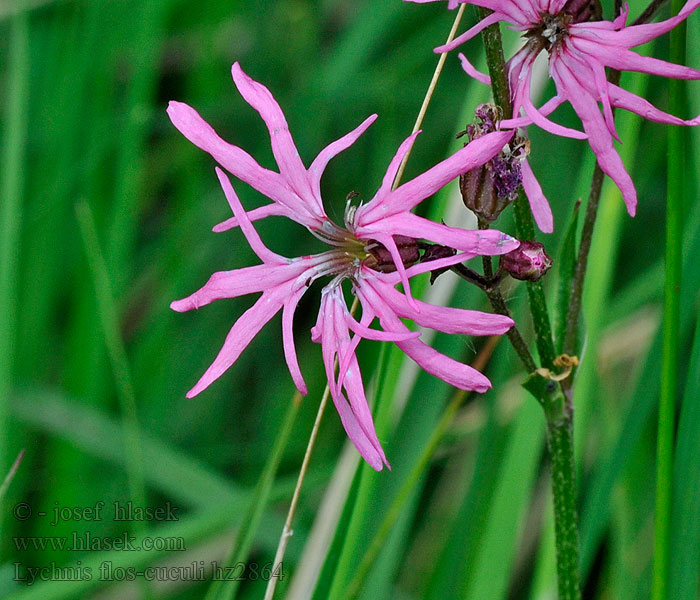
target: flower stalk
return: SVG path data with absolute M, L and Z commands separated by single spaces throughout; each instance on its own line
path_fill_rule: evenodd
M 579 542 L 575 490 L 575 469 L 573 445 L 573 414 L 566 410 L 561 420 L 552 420 L 548 413 L 547 418 L 547 442 L 551 463 L 556 545 L 556 554 L 559 600 L 578 600 L 581 596 L 579 578 Z
M 538 375 L 532 375 L 526 388 L 541 401 L 546 416 L 548 449 L 551 461 L 559 600 L 580 600 L 580 587 L 578 526 L 575 485 L 575 468 L 573 448 L 573 407 L 565 400 L 561 391 L 554 381 L 547 381 Z M 495 24 L 486 28 L 482 34 L 495 103 L 502 108 L 504 118 L 512 118 L 513 111 L 499 26 Z M 553 367 L 556 354 L 553 341 L 551 325 L 542 281 L 526 283 L 540 361 L 543 367 Z M 535 229 L 533 219 L 525 194 L 522 189 L 514 204 L 514 211 L 518 239 L 535 240 Z M 479 12 L 482 20 L 491 12 L 480 7 Z

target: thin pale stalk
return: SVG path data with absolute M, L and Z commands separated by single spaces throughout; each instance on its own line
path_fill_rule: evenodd
M 0 501 L 3 499 L 25 455 L 25 451 L 23 448 L 19 453 L 10 469 L 4 479 L 0 487 Z
M 668 596 L 668 581 L 670 546 L 670 525 L 675 413 L 678 390 L 681 271 L 682 261 L 684 181 L 684 168 L 685 160 L 683 128 L 671 127 L 668 134 L 668 152 L 664 308 L 661 387 L 659 403 L 657 445 L 654 559 L 652 593 L 652 600 L 665 600 Z M 685 21 L 671 32 L 670 49 L 670 60 L 675 63 L 683 63 L 685 59 L 686 31 Z M 675 114 L 683 113 L 683 89 L 681 81 L 671 79 L 669 85 L 670 111 Z M 673 0 L 673 13 L 677 14 L 683 6 L 683 1 Z
M 272 573 L 277 572 L 281 573 L 283 569 L 283 560 L 290 537 L 293 533 L 292 528 L 292 524 L 300 496 L 302 486 L 308 467 L 320 426 L 330 393 L 330 387 L 327 385 L 322 396 L 309 440 L 302 463 L 299 474 L 283 529 L 274 559 Z M 272 600 L 276 587 L 278 581 L 278 577 L 271 577 L 268 582 L 265 595 L 263 600 Z M 357 308 L 354 304 L 353 308 Z
M 417 117 L 412 132 L 413 133 L 417 132 L 421 127 L 433 94 L 447 58 L 447 53 L 442 53 L 440 57 Z M 454 39 L 466 7 L 466 5 L 462 5 L 458 11 L 447 39 L 446 43 L 450 42 Z M 402 161 L 396 175 L 393 186 L 394 190 L 398 186 L 403 176 L 408 159 L 413 149 L 409 149 Z
M 234 542 L 224 563 L 225 568 L 247 562 L 252 545 L 268 504 L 277 471 L 287 445 L 293 431 L 293 426 L 300 408 L 302 396 L 300 392 L 296 391 L 287 409 L 281 426 L 277 434 L 274 445 L 256 486 L 249 509 L 243 521 L 243 525 Z M 206 595 L 204 600 L 232 600 L 236 596 L 240 583 L 240 578 L 234 578 L 230 581 L 220 580 L 213 582 Z M 283 575 L 281 567 L 278 573 L 271 571 L 270 578 L 281 578 Z

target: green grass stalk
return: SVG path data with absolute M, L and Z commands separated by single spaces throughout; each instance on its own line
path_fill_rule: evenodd
M 9 75 L 7 85 L 7 114 L 5 140 L 3 152 L 0 212 L 0 320 L 0 432 L 0 472 L 6 472 L 10 466 L 8 411 L 12 391 L 17 321 L 17 289 L 21 216 L 21 202 L 25 178 L 24 159 L 27 135 L 28 80 L 29 76 L 28 28 L 26 14 L 20 13 L 12 19 L 9 46 Z M 0 503 L 0 539 L 2 539 L 3 523 L 2 515 L 6 514 Z
M 119 319 L 107 266 L 102 253 L 92 212 L 86 202 L 81 202 L 75 207 L 91 275 L 93 282 L 101 327 L 109 355 L 120 404 L 123 430 L 123 441 L 125 449 L 125 462 L 130 498 L 136 505 L 145 506 L 146 498 L 140 426 L 138 420 L 135 393 L 127 356 L 119 327 Z M 144 528 L 142 523 L 136 522 L 137 529 L 141 534 Z
M 661 384 L 658 417 L 654 557 L 652 588 L 652 600 L 663 600 L 667 599 L 670 546 L 670 524 L 675 412 L 678 387 L 681 270 L 685 156 L 684 147 L 684 131 L 679 127 L 670 127 L 668 135 L 667 210 L 666 223 L 664 309 Z M 686 27 L 684 22 L 671 32 L 670 51 L 670 61 L 676 63 L 683 63 L 685 59 Z M 681 81 L 672 79 L 669 84 L 670 112 L 680 115 L 683 111 L 683 89 Z M 674 15 L 682 9 L 683 1 L 673 0 L 672 5 Z
M 273 447 L 257 484 L 241 529 L 238 533 L 236 538 L 224 563 L 225 567 L 246 563 L 270 498 L 278 468 L 294 428 L 294 424 L 301 405 L 302 395 L 296 391 L 286 411 L 283 422 L 279 428 Z M 240 584 L 240 578 L 235 578 L 230 581 L 220 580 L 213 582 L 209 588 L 204 600 L 231 600 L 235 598 Z M 283 567 L 280 562 L 279 571 L 279 578 L 283 577 Z M 272 577 L 277 576 L 271 572 Z

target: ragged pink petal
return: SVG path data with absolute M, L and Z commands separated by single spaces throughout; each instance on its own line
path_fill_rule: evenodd
M 406 1 L 416 3 L 428 3 L 438 1 L 444 1 L 442 0 L 404 0 Z M 452 9 L 456 8 L 458 4 L 458 0 L 448 0 L 448 9 Z
M 628 110 L 637 114 L 648 120 L 656 122 L 677 125 L 695 126 L 700 125 L 700 116 L 689 120 L 685 120 L 660 110 L 643 98 L 612 84 L 609 84 L 609 93 L 614 106 Z
M 417 177 L 395 189 L 391 193 L 375 197 L 368 203 L 358 209 L 355 217 L 356 223 L 360 227 L 384 217 L 405 211 L 409 211 L 423 200 L 431 196 L 445 185 L 460 175 L 476 167 L 484 164 L 496 155 L 513 136 L 513 131 L 489 133 L 471 142 L 451 156 Z
M 296 308 L 301 298 L 307 290 L 307 286 L 302 285 L 289 296 L 284 302 L 282 319 L 283 347 L 285 358 L 290 374 L 295 385 L 302 395 L 306 395 L 308 390 L 299 366 L 298 360 L 295 347 L 293 329 L 293 319 Z
M 308 204 L 313 206 L 319 215 L 324 213 L 319 199 L 313 194 L 306 175 L 306 169 L 301 160 L 290 133 L 289 128 L 281 108 L 267 88 L 244 73 L 237 61 L 232 65 L 232 73 L 234 81 L 240 93 L 249 104 L 258 111 L 269 131 L 273 154 L 283 176 L 297 195 Z
M 526 116 L 509 119 L 503 119 L 500 123 L 501 128 L 506 129 L 512 129 L 521 128 L 533 124 L 533 120 Z M 559 96 L 554 96 L 543 105 L 537 109 L 540 114 L 546 117 L 567 100 Z
M 491 387 L 489 380 L 470 366 L 458 362 L 438 352 L 417 339 L 396 343 L 402 350 L 426 371 L 440 378 L 449 384 L 462 389 L 483 392 Z M 364 306 L 369 305 L 376 313 L 384 330 L 402 332 L 408 330 L 405 325 L 371 285 L 358 287 L 357 293 Z
M 375 198 L 380 198 L 391 192 L 397 173 L 404 158 L 411 149 L 417 137 L 422 131 L 416 131 L 403 141 L 390 163 L 383 178 L 382 183 L 375 195 Z
M 575 39 L 572 45 L 584 52 L 595 57 L 602 65 L 619 70 L 633 71 L 679 79 L 692 80 L 700 79 L 700 71 L 690 67 L 679 65 L 647 56 L 643 56 L 619 46 L 609 46 L 584 39 Z
M 239 224 L 239 226 L 249 244 L 260 260 L 266 263 L 284 263 L 288 262 L 285 258 L 269 250 L 262 241 L 243 208 L 227 176 L 217 166 L 216 173 L 218 178 L 223 189 L 228 202 Z
M 497 230 L 470 230 L 451 227 L 434 222 L 414 214 L 407 212 L 390 216 L 356 230 L 356 234 L 359 238 L 370 239 L 377 239 L 378 235 L 384 234 L 408 236 L 417 239 L 423 239 L 469 253 L 487 255 L 500 255 L 517 248 L 519 241 Z
M 342 362 L 344 357 L 343 346 L 349 346 L 349 334 L 342 316 L 345 305 L 337 289 L 324 290 L 314 335 L 322 345 L 323 360 L 333 400 L 347 434 L 360 453 L 375 470 L 380 470 L 386 458 L 377 438 L 372 419 L 362 386 L 361 378 L 356 360 L 350 360 L 349 373 L 345 373 L 345 378 L 350 378 L 351 383 L 344 383 L 350 403 L 342 392 L 342 387 L 336 382 L 335 371 L 335 360 Z
M 571 25 L 570 30 L 578 37 L 583 37 L 606 44 L 626 48 L 632 48 L 649 42 L 674 28 L 700 7 L 700 0 L 689 0 L 678 15 L 657 23 L 649 23 L 625 27 L 616 31 L 605 31 L 589 28 L 587 23 Z
M 248 218 L 251 222 L 264 219 L 269 216 L 289 216 L 286 208 L 278 204 L 273 203 L 252 210 L 247 212 Z M 237 217 L 232 217 L 216 225 L 211 230 L 216 233 L 223 232 L 238 227 L 239 223 Z
M 342 386 L 345 390 L 352 410 L 364 432 L 372 445 L 386 463 L 384 452 L 378 440 L 372 416 L 366 397 L 357 359 L 354 352 L 349 352 L 351 345 L 348 328 L 344 317 L 347 313 L 347 307 L 337 287 L 332 295 L 335 314 L 334 322 L 337 345 L 337 356 L 339 364 L 343 362 L 346 354 L 350 355 L 349 365 L 345 372 Z M 337 390 L 342 389 L 338 383 Z
M 586 134 L 577 130 L 560 125 L 546 118 L 546 116 L 533 105 L 531 98 L 531 89 L 532 67 L 537 54 L 530 52 L 525 58 L 521 66 L 522 71 L 517 79 L 517 84 L 514 91 L 514 106 L 515 114 L 518 114 L 521 106 L 524 110 L 526 115 L 533 123 L 544 130 L 556 135 L 578 139 L 586 139 Z
M 488 27 L 502 20 L 502 18 L 498 13 L 493 13 L 480 21 L 471 28 L 462 34 L 456 37 L 452 42 L 439 46 L 433 50 L 437 53 L 443 53 L 448 52 L 476 36 Z
M 491 85 L 491 80 L 490 76 L 486 74 L 479 71 L 474 66 L 466 57 L 463 53 L 459 53 L 458 56 L 462 65 L 463 69 L 469 76 L 482 83 L 486 85 Z
M 183 312 L 205 306 L 218 299 L 233 298 L 248 294 L 261 292 L 291 280 L 307 270 L 308 266 L 301 261 L 297 261 L 291 264 L 259 265 L 228 271 L 215 272 L 203 287 L 186 298 L 172 302 L 170 307 L 177 312 Z
M 409 318 L 424 327 L 452 334 L 463 334 L 475 336 L 494 335 L 501 335 L 510 329 L 514 323 L 511 318 L 500 315 L 471 310 L 437 306 L 417 300 L 421 312 L 415 311 L 407 302 L 404 295 L 397 291 L 391 284 L 383 282 L 380 275 L 368 282 L 377 292 L 387 304 L 398 316 Z
M 382 244 L 390 253 L 404 289 L 408 302 L 417 310 L 417 306 L 411 292 L 409 280 L 403 260 L 395 241 L 393 235 L 387 234 L 382 231 L 375 231 L 374 236 L 375 240 Z
M 558 88 L 567 90 L 567 98 L 580 118 L 589 138 L 590 145 L 602 170 L 614 181 L 620 190 L 627 207 L 628 213 L 633 217 L 636 211 L 637 195 L 633 183 L 613 145 L 612 138 L 606 126 L 595 99 L 584 89 L 564 60 L 552 60 L 552 73 L 557 83 Z
M 331 392 L 331 396 L 342 423 L 344 429 L 351 441 L 365 461 L 376 471 L 381 471 L 383 467 L 383 462 L 382 457 L 371 443 L 362 429 L 357 419 L 343 395 L 337 392 Z
M 240 148 L 222 140 L 211 127 L 194 109 L 183 103 L 171 101 L 167 110 L 169 117 L 177 129 L 191 142 L 201 149 L 207 152 L 228 171 L 264 195 L 285 206 L 293 205 L 295 200 L 291 191 L 285 188 L 281 175 L 261 167 L 250 155 Z
M 487 377 L 468 365 L 458 362 L 428 346 L 419 340 L 411 340 L 397 343 L 397 345 L 424 370 L 434 375 L 449 384 L 460 389 L 483 393 L 492 387 Z
M 222 375 L 225 371 L 233 365 L 243 351 L 262 328 L 283 306 L 283 301 L 286 291 L 280 287 L 264 292 L 257 302 L 236 321 L 227 336 L 223 346 L 213 362 L 197 383 L 187 394 L 188 399 L 196 396 Z
M 553 233 L 553 217 L 551 208 L 545 196 L 539 183 L 532 170 L 528 160 L 524 159 L 521 164 L 521 169 L 523 180 L 522 184 L 530 205 L 533 216 L 538 227 L 543 233 Z
M 312 163 L 309 169 L 309 175 L 313 192 L 319 200 L 321 199 L 320 182 L 324 171 L 329 161 L 343 151 L 350 147 L 376 119 L 377 115 L 373 114 L 364 121 L 356 128 L 341 138 L 328 145 L 323 149 Z

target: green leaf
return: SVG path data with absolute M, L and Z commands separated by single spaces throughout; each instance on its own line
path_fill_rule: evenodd
M 696 597 L 700 583 L 700 513 L 700 446 L 698 442 L 698 433 L 700 429 L 700 319 L 696 323 L 695 336 L 678 426 L 673 475 L 673 495 L 670 556 L 669 597 L 675 600 L 689 600 Z
M 556 299 L 555 326 L 555 339 L 557 354 L 562 354 L 567 324 L 567 319 L 569 311 L 569 303 L 578 253 L 576 241 L 579 217 L 580 201 L 577 201 L 574 206 L 558 256 L 557 262 L 558 266 L 558 282 Z

